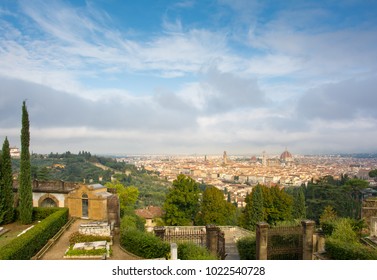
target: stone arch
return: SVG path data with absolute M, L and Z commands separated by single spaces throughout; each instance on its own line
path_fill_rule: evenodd
M 54 195 L 48 194 L 44 194 L 46 195 L 41 196 L 38 201 L 38 206 L 41 207 L 59 207 L 59 201 Z M 50 205 L 51 206 L 46 206 L 46 205 Z

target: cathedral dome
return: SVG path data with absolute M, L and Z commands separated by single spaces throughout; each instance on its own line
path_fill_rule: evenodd
M 291 153 L 287 150 L 286 150 L 280 155 L 280 159 L 284 161 L 289 161 L 293 159 L 293 157 Z

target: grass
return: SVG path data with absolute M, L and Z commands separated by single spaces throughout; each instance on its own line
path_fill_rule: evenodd
M 21 232 L 34 224 L 38 223 L 37 222 L 28 225 L 24 225 L 17 221 L 18 222 L 16 222 L 9 224 L 0 226 L 5 228 L 3 229 L 9 229 L 9 231 L 4 234 L 0 236 L 0 249 L 7 244 L 17 237 L 17 235 L 21 233 Z

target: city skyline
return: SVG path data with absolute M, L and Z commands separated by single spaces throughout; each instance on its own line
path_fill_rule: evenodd
M 374 141 L 377 137 L 377 114 L 374 107 L 376 103 L 377 69 L 377 4 L 372 1 L 343 1 L 339 3 L 328 1 L 280 2 L 248 1 L 130 1 L 7 1 L 0 2 L 0 139 L 8 138 L 12 146 L 20 146 L 21 112 L 22 101 L 26 100 L 30 118 L 31 150 L 37 153 L 90 151 L 94 154 L 220 154 L 224 151 L 234 154 L 260 155 L 264 151 L 270 154 L 280 154 L 287 148 L 293 154 L 365 153 L 377 152 Z

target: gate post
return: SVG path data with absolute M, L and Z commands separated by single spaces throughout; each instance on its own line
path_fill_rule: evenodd
M 256 259 L 259 260 L 267 260 L 268 231 L 269 226 L 268 223 L 263 222 L 259 222 L 258 224 L 257 222 L 256 233 Z
M 303 233 L 302 237 L 303 239 L 303 243 L 302 241 L 303 247 L 303 260 L 312 260 L 313 258 L 313 238 L 315 222 L 310 220 L 305 220 L 301 221 Z
M 218 248 L 218 231 L 219 229 L 214 225 L 207 225 L 206 228 L 206 246 L 209 251 L 215 255 L 217 255 Z

